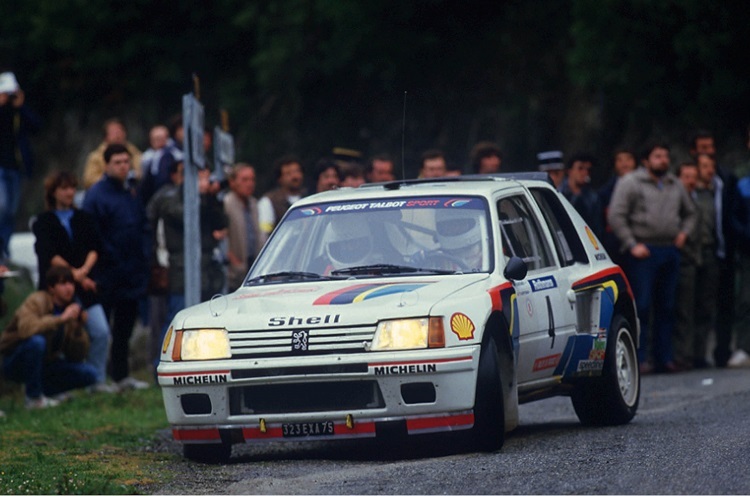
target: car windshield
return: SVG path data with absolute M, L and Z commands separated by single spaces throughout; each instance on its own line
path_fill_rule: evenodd
M 309 205 L 293 208 L 274 232 L 246 280 L 246 285 L 326 279 L 403 275 L 452 274 L 490 271 L 492 267 L 492 246 L 486 202 L 483 198 L 436 196 L 362 200 Z

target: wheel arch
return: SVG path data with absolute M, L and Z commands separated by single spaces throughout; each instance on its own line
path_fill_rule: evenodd
M 505 431 L 509 432 L 518 426 L 519 421 L 516 364 L 513 342 L 513 337 L 510 330 L 510 326 L 501 311 L 492 311 L 485 325 L 485 329 L 482 340 L 484 344 L 490 337 L 494 339 L 498 350 L 503 397 L 505 426 Z
M 628 294 L 622 295 L 615 304 L 613 316 L 620 314 L 629 322 L 635 334 L 633 338 L 637 349 L 640 341 L 640 331 L 641 333 L 640 322 L 637 315 L 635 303 Z M 613 329 L 609 329 L 610 333 L 617 331 Z

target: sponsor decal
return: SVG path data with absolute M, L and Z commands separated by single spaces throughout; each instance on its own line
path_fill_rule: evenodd
M 576 281 L 572 284 L 573 291 L 580 291 L 599 286 L 610 289 L 613 293 L 613 301 L 618 301 L 618 296 L 620 291 L 626 291 L 630 298 L 634 300 L 632 289 L 622 269 L 618 266 L 614 266 L 595 273 L 580 280 Z
M 518 336 L 520 331 L 516 315 L 518 313 L 517 302 L 517 295 L 512 284 L 508 282 L 498 286 L 494 287 L 488 290 L 491 300 L 493 311 L 500 311 L 504 314 L 506 319 L 509 324 L 509 333 L 514 336 Z
M 313 305 L 338 305 L 356 303 L 384 296 L 402 293 L 417 290 L 431 283 L 391 283 L 369 284 L 362 284 L 351 286 L 322 295 L 313 302 Z
M 359 204 L 355 204 L 333 205 L 326 207 L 325 211 L 326 213 L 330 212 L 353 211 L 367 209 L 369 204 L 371 209 L 376 204 L 360 203 Z M 402 206 L 404 202 L 386 202 L 392 207 L 397 207 Z M 385 206 L 380 208 L 386 208 Z M 379 202 L 382 203 L 387 203 L 385 202 Z
M 267 325 L 268 327 L 291 326 L 300 326 L 304 325 L 309 326 L 339 324 L 341 316 L 340 314 L 329 314 L 321 316 L 310 316 L 306 317 L 288 316 L 274 317 L 270 318 Z
M 369 363 L 368 366 L 376 376 L 383 375 L 397 375 L 416 374 L 437 372 L 438 364 L 444 364 L 471 361 L 471 356 L 466 356 L 454 358 L 437 359 L 426 361 L 395 362 L 379 363 Z
M 528 312 L 529 317 L 532 317 L 534 312 L 533 307 L 533 305 L 530 299 L 527 299 L 526 302 L 527 314 Z
M 511 294 L 515 294 L 515 290 L 511 283 L 507 282 L 499 286 L 494 287 L 488 290 L 492 304 L 492 310 L 503 311 L 507 305 Z
M 469 316 L 459 312 L 453 314 L 450 319 L 450 326 L 452 331 L 458 336 L 459 340 L 469 340 L 474 338 L 475 327 Z
M 406 202 L 406 207 L 434 207 L 439 205 L 440 200 L 436 199 L 422 199 L 418 200 L 410 200 Z
M 596 253 L 595 255 L 595 259 L 599 261 L 603 261 L 607 259 L 607 255 L 603 253 Z
M 424 363 L 422 364 L 418 363 L 416 364 L 384 365 L 374 367 L 374 373 L 376 376 L 385 375 L 405 375 L 412 374 L 431 373 L 437 371 L 437 364 L 433 363 Z
M 598 360 L 603 361 L 605 357 L 605 350 L 597 349 L 592 349 L 589 354 L 589 359 L 592 360 Z
M 291 348 L 293 352 L 303 352 L 308 350 L 308 346 L 309 330 L 301 330 L 299 331 L 292 331 L 292 344 Z
M 585 230 L 588 237 L 591 243 L 597 251 L 598 249 L 599 251 L 599 245 L 596 238 L 591 230 L 588 226 L 585 226 Z
M 325 207 L 324 213 L 334 212 L 383 209 L 394 209 L 406 207 L 408 208 L 431 207 L 439 206 L 441 200 L 437 199 L 415 199 L 411 200 L 402 200 L 380 201 L 330 205 Z M 443 203 L 443 207 L 461 207 L 471 202 L 471 199 L 451 199 Z
M 462 207 L 471 202 L 471 200 L 467 199 L 452 199 L 445 202 L 443 206 L 453 208 L 458 208 Z
M 318 207 L 309 207 L 311 208 L 306 208 L 301 210 L 301 212 L 304 216 L 308 216 L 317 215 L 322 213 L 322 210 Z
M 336 212 L 342 212 L 362 210 L 395 209 L 404 208 L 434 207 L 439 205 L 440 200 L 436 199 L 421 199 L 417 200 L 403 200 L 381 201 L 368 202 L 345 204 L 339 204 L 326 206 L 323 212 L 327 213 Z M 471 202 L 471 200 L 465 200 L 455 199 L 445 203 L 444 206 L 451 207 L 462 206 Z
M 560 360 L 561 354 L 552 355 L 538 358 L 534 362 L 532 370 L 534 372 L 556 367 Z
M 577 372 L 586 372 L 601 371 L 603 368 L 603 360 L 580 360 L 578 363 Z
M 294 288 L 271 290 L 272 291 L 257 292 L 245 294 L 240 294 L 231 298 L 235 300 L 246 299 L 275 296 L 294 294 L 317 292 L 319 288 L 315 286 L 311 287 L 303 288 Z
M 357 211 L 382 210 L 387 209 L 394 210 L 420 208 L 460 208 L 483 209 L 485 204 L 471 197 L 453 198 L 444 196 L 437 197 L 400 198 L 391 200 L 371 201 L 360 201 L 320 204 L 293 209 L 287 217 L 287 221 L 316 215 L 335 214 Z
M 606 351 L 606 330 L 600 329 L 596 339 L 594 339 L 592 349 L 589 354 L 589 360 L 598 360 L 603 361 L 605 357 Z
M 190 385 L 213 384 L 228 383 L 228 374 L 207 374 L 205 375 L 184 375 L 173 377 L 173 385 Z
M 554 276 L 547 276 L 530 280 L 531 287 L 533 292 L 543 291 L 546 290 L 556 288 L 557 284 Z

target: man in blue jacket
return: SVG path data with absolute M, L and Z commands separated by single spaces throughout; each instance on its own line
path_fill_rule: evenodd
M 601 239 L 603 233 L 602 209 L 598 195 L 590 186 L 590 175 L 594 162 L 594 158 L 587 154 L 577 154 L 568 160 L 566 168 L 566 178 L 558 189 L 563 195 L 574 207 L 595 234 Z
M 131 157 L 127 147 L 113 143 L 104 150 L 105 172 L 102 178 L 90 188 L 84 198 L 83 209 L 91 214 L 96 220 L 103 244 L 99 264 L 99 274 L 96 281 L 103 307 L 111 325 L 113 339 L 110 357 L 111 361 L 111 376 L 121 389 L 144 388 L 148 385 L 129 376 L 129 342 L 138 313 L 139 300 L 145 293 L 148 277 L 148 246 L 147 223 L 144 208 L 134 192 L 128 185 L 127 179 L 131 166 Z
M 8 254 L 8 246 L 10 237 L 14 230 L 15 218 L 19 205 L 21 189 L 21 180 L 24 174 L 28 178 L 32 175 L 33 157 L 29 137 L 40 128 L 40 119 L 25 103 L 25 94 L 18 84 L 14 74 L 10 72 L 0 73 L 0 256 Z

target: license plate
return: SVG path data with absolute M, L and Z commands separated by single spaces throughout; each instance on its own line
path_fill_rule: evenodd
M 292 423 L 282 424 L 282 433 L 284 437 L 302 437 L 315 436 L 334 435 L 334 425 L 332 421 L 326 421 L 324 422 L 316 422 Z

